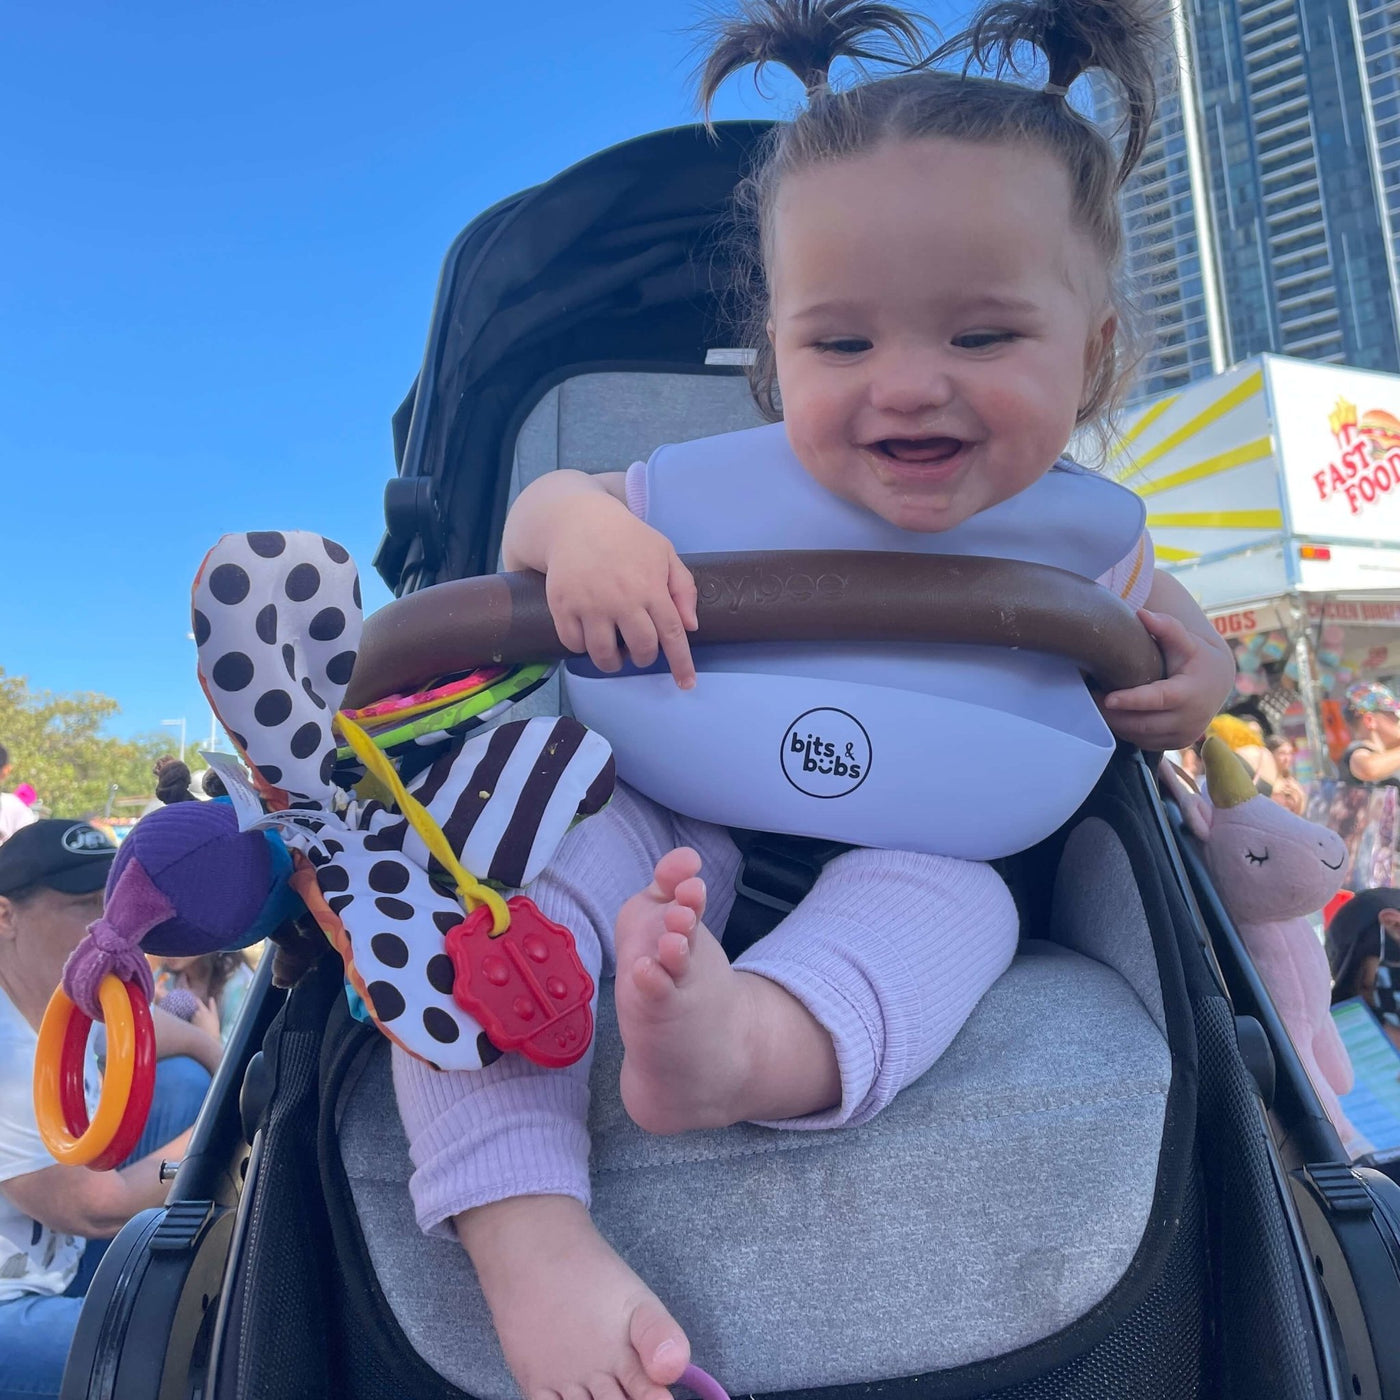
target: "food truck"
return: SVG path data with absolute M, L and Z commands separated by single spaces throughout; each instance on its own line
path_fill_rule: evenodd
M 1351 738 L 1343 704 L 1347 687 L 1357 679 L 1376 679 L 1400 689 L 1400 376 L 1265 354 L 1130 411 L 1107 457 L 1107 471 L 1145 498 L 1158 560 L 1190 590 L 1235 652 L 1240 677 L 1231 708 L 1292 739 L 1297 751 L 1297 775 L 1311 790 L 1310 814 L 1338 827 L 1368 825 L 1377 850 L 1393 848 L 1394 798 L 1334 783 L 1336 761 Z

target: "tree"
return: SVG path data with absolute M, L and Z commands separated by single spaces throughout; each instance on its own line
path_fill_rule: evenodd
M 64 694 L 31 690 L 25 677 L 9 676 L 0 668 L 0 741 L 8 749 L 13 767 L 6 786 L 30 782 L 52 815 L 76 818 L 102 814 L 111 794 L 115 800 L 150 797 L 154 790 L 152 763 L 157 756 L 170 751 L 169 738 L 155 734 L 123 739 L 103 735 L 99 730 L 121 709 L 116 700 L 96 692 Z

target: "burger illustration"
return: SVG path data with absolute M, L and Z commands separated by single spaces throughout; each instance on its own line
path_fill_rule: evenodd
M 1400 447 L 1400 418 L 1382 409 L 1371 409 L 1362 415 L 1358 429 L 1362 439 L 1366 442 L 1369 454 L 1373 460 L 1382 458 Z

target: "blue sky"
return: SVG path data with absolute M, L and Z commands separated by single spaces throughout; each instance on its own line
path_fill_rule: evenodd
M 381 489 L 393 470 L 389 418 L 418 370 L 440 258 L 455 235 L 481 209 L 601 148 L 647 130 L 692 120 L 690 0 L 602 0 L 496 5 L 486 0 L 275 0 L 189 5 L 153 0 L 8 0 L 0 123 L 4 213 L 0 233 L 0 666 L 41 690 L 102 690 L 122 704 L 113 732 L 151 731 L 164 719 L 187 717 L 192 738 L 209 728 L 187 632 L 189 583 L 203 553 L 225 530 L 308 527 L 340 539 L 359 560 L 369 609 L 389 598 L 369 564 L 382 527 Z M 781 114 L 739 79 L 723 95 L 719 116 Z M 923 8 L 945 24 L 952 10 L 941 0 Z

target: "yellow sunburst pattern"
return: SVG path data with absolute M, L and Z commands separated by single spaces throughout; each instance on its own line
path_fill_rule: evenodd
M 1276 453 L 1261 363 L 1256 359 L 1128 414 L 1108 463 L 1109 474 L 1150 501 L 1148 520 L 1160 562 L 1180 563 L 1266 541 L 1280 534 L 1285 523 L 1276 470 Z

